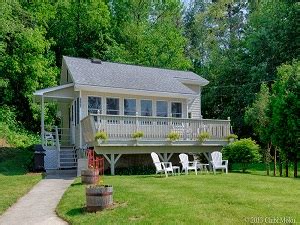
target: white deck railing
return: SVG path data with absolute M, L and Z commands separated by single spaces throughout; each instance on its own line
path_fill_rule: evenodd
M 210 133 L 212 139 L 225 139 L 230 133 L 230 120 L 197 119 L 178 118 L 162 117 L 152 117 L 132 116 L 110 115 L 102 115 L 94 114 L 86 117 L 81 121 L 83 136 L 86 142 L 93 142 L 96 131 L 102 130 L 108 133 L 109 139 L 132 139 L 132 134 L 137 131 L 142 131 L 144 135 L 143 139 L 161 140 L 166 139 L 168 134 L 173 131 L 174 131 L 180 134 L 181 140 L 196 140 L 198 136 L 201 132 L 206 132 Z
M 44 140 L 43 146 L 54 146 L 58 147 L 60 145 L 70 145 L 70 138 L 71 140 L 70 133 L 70 129 L 68 128 L 59 128 L 56 126 L 54 126 L 44 131 L 44 136 L 43 140 Z

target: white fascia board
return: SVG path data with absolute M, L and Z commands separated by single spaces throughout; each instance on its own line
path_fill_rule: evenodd
M 72 83 L 68 84 L 67 84 L 54 87 L 47 88 L 38 90 L 33 93 L 33 95 L 37 96 L 41 96 L 45 94 L 46 93 L 59 90 L 70 87 L 74 86 L 74 84 Z
M 165 97 L 180 98 L 184 99 L 194 97 L 198 95 L 196 94 L 185 94 L 179 93 L 161 92 L 145 90 L 139 90 L 129 89 L 119 88 L 103 87 L 87 85 L 74 84 L 74 91 L 81 91 L 79 90 L 88 91 L 100 92 L 111 93 L 122 94 L 135 95 L 146 96 Z
M 206 80 L 204 81 L 203 81 L 188 79 L 176 78 L 177 80 L 184 84 L 189 84 L 194 85 L 205 86 L 210 82 Z

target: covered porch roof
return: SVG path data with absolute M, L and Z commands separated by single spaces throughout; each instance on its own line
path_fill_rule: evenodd
M 42 102 L 42 97 L 44 100 L 45 101 L 51 101 L 68 102 L 74 99 L 74 84 L 72 83 L 68 84 L 66 84 L 54 87 L 53 87 L 37 90 L 34 94 L 33 93 L 35 102 Z

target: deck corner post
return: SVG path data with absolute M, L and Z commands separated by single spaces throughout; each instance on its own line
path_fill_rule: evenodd
M 110 157 L 111 161 L 110 159 L 111 172 L 111 175 L 115 175 L 115 159 L 114 154 L 111 154 L 111 159 Z

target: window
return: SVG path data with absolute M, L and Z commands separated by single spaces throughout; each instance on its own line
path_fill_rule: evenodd
M 124 99 L 124 115 L 134 115 L 135 117 L 136 113 L 136 100 L 134 99 Z
M 101 97 L 97 97 L 89 96 L 88 99 L 88 113 L 91 114 L 96 114 L 100 113 L 101 115 L 102 111 L 101 102 Z
M 167 117 L 168 115 L 168 105 L 167 101 L 157 101 L 156 104 L 156 116 L 161 117 Z
M 177 103 L 173 102 L 172 101 L 171 106 L 172 117 L 181 118 L 182 116 L 182 103 Z
M 141 100 L 141 116 L 152 116 L 152 101 L 150 100 Z
M 109 115 L 119 115 L 119 99 L 117 98 L 107 98 L 106 101 L 106 113 Z

